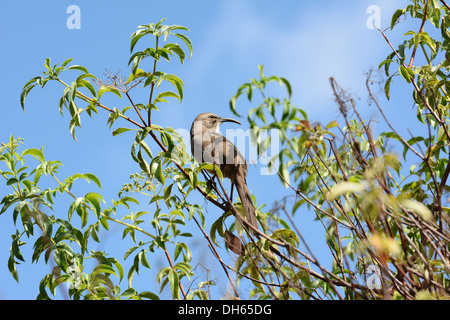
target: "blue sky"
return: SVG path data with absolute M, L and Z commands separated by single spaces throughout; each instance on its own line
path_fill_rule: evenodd
M 101 192 L 109 204 L 132 173 L 140 170 L 130 157 L 130 147 L 134 139 L 133 134 L 111 137 L 112 130 L 106 125 L 107 115 L 102 112 L 93 119 L 82 117 L 82 128 L 77 130 L 78 143 L 72 139 L 68 129 L 69 116 L 61 117 L 58 111 L 58 103 L 62 88 L 56 84 L 51 84 L 43 90 L 35 88 L 27 98 L 25 112 L 20 108 L 19 97 L 24 84 L 43 70 L 44 59 L 50 57 L 53 63 L 60 63 L 69 58 L 75 58 L 71 63 L 86 66 L 91 73 L 100 76 L 108 69 L 128 74 L 129 38 L 138 25 L 157 21 L 168 17 L 167 24 L 180 24 L 192 30 L 187 33 L 194 45 L 194 56 L 182 66 L 178 61 L 159 65 L 162 70 L 177 74 L 185 83 L 183 103 L 173 102 L 162 107 L 153 117 L 155 123 L 174 128 L 188 129 L 196 115 L 202 112 L 211 111 L 222 116 L 232 116 L 228 106 L 229 100 L 239 86 L 250 78 L 258 76 L 257 64 L 263 64 L 267 75 L 277 75 L 287 78 L 293 86 L 293 104 L 307 111 L 310 121 L 327 123 L 339 116 L 329 84 L 329 77 L 333 77 L 345 88 L 359 97 L 358 106 L 364 118 L 380 119 L 375 109 L 366 104 L 365 74 L 371 67 L 375 68 L 391 51 L 378 31 L 368 28 L 366 23 L 370 15 L 366 10 L 371 4 L 380 7 L 382 29 L 388 27 L 394 10 L 405 6 L 408 1 L 378 0 L 312 1 L 276 0 L 108 1 L 55 1 L 0 1 L 0 141 L 6 141 L 11 133 L 25 139 L 25 148 L 39 148 L 44 145 L 46 159 L 59 160 L 65 165 L 60 171 L 60 178 L 79 172 L 92 172 L 99 177 L 103 185 Z M 39 280 L 49 269 L 42 263 L 31 265 L 31 251 L 24 251 L 27 262 L 19 266 L 20 285 L 15 282 L 8 272 L 6 261 L 9 254 L 10 234 L 15 233 L 10 211 L 0 216 L 0 299 L 36 298 Z M 414 111 L 409 114 L 404 110 L 411 110 L 412 104 L 404 105 L 403 100 L 410 101 L 410 91 L 398 80 L 393 85 L 392 99 L 388 102 L 380 95 L 387 115 L 395 119 L 394 123 L 401 133 L 407 133 L 408 124 L 415 120 Z M 248 184 L 260 203 L 266 203 L 269 209 L 276 200 L 289 193 L 278 182 L 275 176 L 261 176 L 257 169 L 250 167 Z M 313 216 L 305 210 L 295 217 L 299 226 L 319 258 L 327 259 L 325 244 L 322 240 L 322 227 L 313 221 Z M 66 27 L 67 7 L 73 4 L 78 5 L 81 11 L 81 30 L 71 30 Z M 121 238 L 122 228 L 115 227 L 115 236 L 110 234 L 102 249 L 121 259 L 124 252 L 112 250 Z M 212 257 L 202 252 L 197 260 L 211 270 L 213 278 L 219 279 L 224 276 Z M 152 271 L 142 277 L 147 285 L 145 290 L 158 292 Z M 78 192 L 96 191 L 95 186 L 80 183 L 73 191 Z M 200 236 L 193 240 L 201 251 L 207 252 L 205 241 Z M 389 34 L 393 43 L 401 41 L 402 26 L 400 30 Z M 111 98 L 109 106 L 126 107 L 126 103 Z M 242 115 L 248 112 L 249 104 L 238 104 L 238 110 Z M 156 271 L 163 262 L 149 260 Z M 216 213 L 212 208 L 208 222 L 212 222 Z M 66 218 L 64 209 L 53 214 Z M 377 131 L 385 130 L 380 120 Z M 4 186 L 0 190 L 0 197 L 4 197 Z M 227 288 L 219 287 L 217 292 L 224 292 Z M 243 129 L 249 128 L 243 118 Z

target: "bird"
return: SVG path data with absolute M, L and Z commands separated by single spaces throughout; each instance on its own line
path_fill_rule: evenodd
M 219 132 L 219 125 L 225 122 L 232 122 L 241 125 L 240 121 L 230 118 L 224 118 L 212 113 L 201 113 L 195 119 L 192 124 L 190 132 L 191 144 L 191 151 L 194 158 L 199 164 L 207 162 L 215 164 L 219 167 L 223 176 L 231 180 L 232 186 L 236 187 L 240 199 L 244 210 L 246 221 L 257 230 L 258 224 L 256 214 L 256 210 L 252 200 L 250 192 L 246 182 L 246 178 L 248 170 L 248 165 L 245 158 L 235 145 Z M 255 235 L 255 231 L 250 228 L 250 232 Z

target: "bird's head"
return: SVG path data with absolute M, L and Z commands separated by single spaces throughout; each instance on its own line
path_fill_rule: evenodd
M 203 128 L 203 130 L 212 130 L 216 132 L 218 132 L 219 128 L 219 125 L 224 122 L 232 122 L 236 123 L 240 125 L 241 123 L 238 121 L 234 119 L 230 118 L 223 118 L 215 114 L 211 113 L 203 113 L 199 115 L 198 115 L 194 121 L 194 123 L 198 123 L 200 122 Z

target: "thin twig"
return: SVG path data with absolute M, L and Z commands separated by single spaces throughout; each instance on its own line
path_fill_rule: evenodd
M 390 128 L 397 136 L 406 147 L 407 147 L 423 161 L 425 158 L 425 156 L 421 154 L 410 145 L 395 129 L 386 116 L 381 106 L 378 102 L 378 101 L 373 94 L 370 87 L 369 82 L 369 78 L 368 76 L 366 83 L 366 87 L 368 91 L 370 97 L 373 102 L 374 102 L 385 121 Z
M 425 6 L 425 10 L 424 12 L 422 21 L 421 26 L 419 30 L 419 35 L 422 31 L 423 32 L 428 13 L 428 8 L 429 0 L 427 0 Z M 408 66 L 410 68 L 412 68 L 418 45 L 418 43 L 421 41 L 419 40 L 414 47 L 413 50 L 411 57 L 410 62 Z M 420 38 L 420 35 L 419 36 Z

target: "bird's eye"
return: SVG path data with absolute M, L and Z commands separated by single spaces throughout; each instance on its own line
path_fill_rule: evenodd
M 214 115 L 210 115 L 209 118 L 214 118 Z

